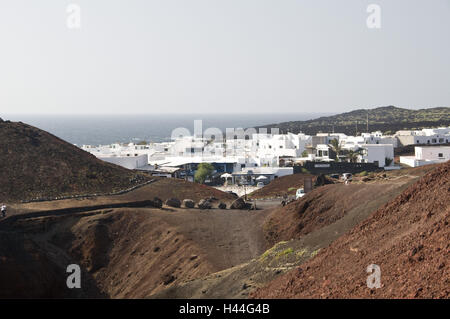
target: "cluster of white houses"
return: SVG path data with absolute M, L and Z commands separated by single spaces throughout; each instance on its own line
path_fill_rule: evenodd
M 95 146 L 83 145 L 82 148 L 103 160 L 131 169 L 136 169 L 148 171 L 155 175 L 170 177 L 179 177 L 192 180 L 198 165 L 202 163 L 210 163 L 214 166 L 217 177 L 227 172 L 235 178 L 246 176 L 262 176 L 267 177 L 267 181 L 277 177 L 293 173 L 293 167 L 307 162 L 322 163 L 337 162 L 372 163 L 379 168 L 392 168 L 395 147 L 416 144 L 424 144 L 435 145 L 449 143 L 450 137 L 450 127 L 447 128 L 425 129 L 418 131 L 399 131 L 395 135 L 387 136 L 380 132 L 364 133 L 359 136 L 349 136 L 339 133 L 320 133 L 313 136 L 302 134 L 268 134 L 264 133 L 238 134 L 231 136 L 183 136 L 173 137 L 171 142 L 155 143 L 141 143 L 117 144 Z M 425 147 L 416 150 L 414 160 L 410 157 L 401 158 L 401 162 L 413 166 L 449 159 L 449 148 L 437 147 L 443 151 L 427 152 Z

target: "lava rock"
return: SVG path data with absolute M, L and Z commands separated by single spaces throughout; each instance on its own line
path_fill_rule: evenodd
M 175 198 L 169 198 L 170 199 L 166 200 L 166 203 L 165 204 L 170 207 L 179 208 L 181 207 L 181 201 L 179 199 Z
M 153 200 L 155 208 L 162 208 L 163 204 L 162 200 L 160 198 L 156 197 L 155 196 Z
M 212 206 L 211 202 L 207 199 L 202 199 L 198 204 L 198 208 L 203 209 L 211 209 L 212 207 Z
M 242 198 L 238 198 L 231 204 L 230 209 L 246 209 L 247 207 L 246 203 L 245 202 Z
M 195 206 L 195 202 L 193 200 L 189 199 L 184 199 L 183 202 L 183 206 L 187 208 L 194 208 Z

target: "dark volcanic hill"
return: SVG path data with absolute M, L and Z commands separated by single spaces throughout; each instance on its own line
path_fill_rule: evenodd
M 124 168 L 101 161 L 94 156 L 42 130 L 20 122 L 4 121 L 0 120 L 0 201 L 17 201 L 45 197 L 56 197 L 65 195 L 107 193 L 128 188 L 143 181 L 144 177 Z
M 399 130 L 412 129 L 420 129 L 429 127 L 450 126 L 450 107 L 443 107 L 414 110 L 400 108 L 393 106 L 388 106 L 371 109 L 360 109 L 353 111 L 336 115 L 323 117 L 306 121 L 294 121 L 262 126 L 259 128 L 279 128 L 281 133 L 289 132 L 294 133 L 302 132 L 311 135 L 321 132 L 325 133 L 330 132 L 344 133 L 350 135 L 367 131 L 367 116 L 369 120 L 369 132 L 380 131 L 385 133 L 392 134 Z

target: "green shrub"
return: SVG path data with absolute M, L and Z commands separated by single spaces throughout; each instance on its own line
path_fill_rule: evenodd
M 197 170 L 195 173 L 194 177 L 194 181 L 201 184 L 205 182 L 205 180 L 211 176 L 214 170 L 214 168 L 212 164 L 208 163 L 200 163 L 198 166 Z
M 292 253 L 293 253 L 293 249 L 292 248 L 288 248 L 282 251 L 277 254 L 277 258 L 288 255 Z
M 306 249 L 302 249 L 302 250 L 296 252 L 297 257 L 303 257 L 307 252 L 307 250 Z

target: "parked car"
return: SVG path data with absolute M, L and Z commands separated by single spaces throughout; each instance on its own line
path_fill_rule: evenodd
M 296 195 L 296 199 L 298 199 L 304 196 L 305 194 L 304 188 L 299 188 L 298 190 L 297 188 Z
M 351 181 L 352 179 L 352 174 L 350 173 L 345 173 L 343 175 L 342 173 L 342 178 L 345 182 L 345 180 Z
M 262 182 L 258 182 L 256 186 L 259 187 L 263 187 L 266 185 Z
M 339 174 L 331 174 L 330 176 L 329 174 L 330 178 L 336 179 L 339 179 Z

